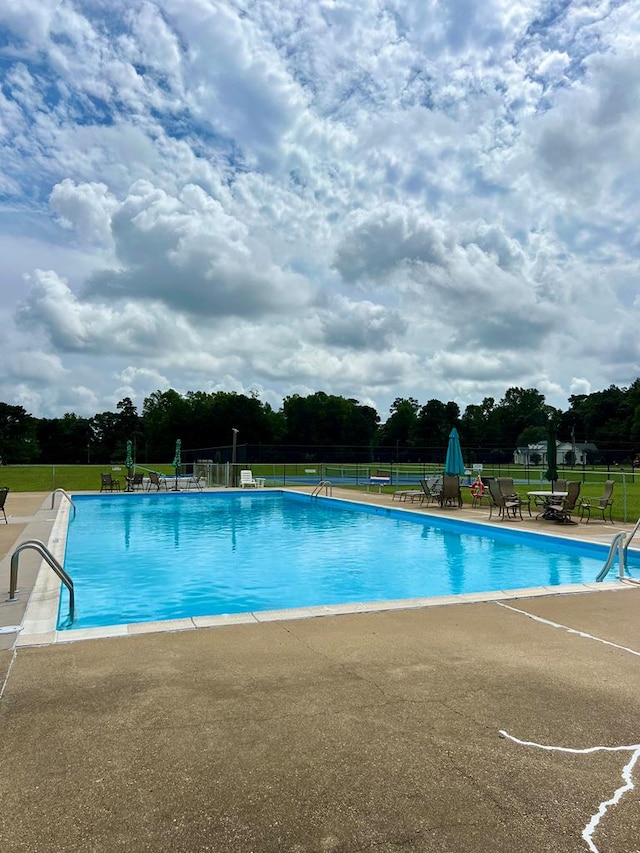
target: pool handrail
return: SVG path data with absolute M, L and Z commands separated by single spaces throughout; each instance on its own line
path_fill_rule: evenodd
M 625 543 L 626 535 L 624 531 L 620 531 L 614 537 L 611 543 L 607 558 L 602 568 L 596 577 L 596 582 L 602 582 L 609 572 L 615 560 L 616 551 L 618 552 L 619 560 L 619 578 L 622 579 L 624 577 L 626 565 L 626 556 Z
M 332 495 L 332 482 L 328 480 L 321 480 L 316 486 L 312 492 L 311 497 L 317 497 L 324 487 L 325 490 L 325 495 L 328 496 Z
M 61 488 L 56 488 L 51 494 L 51 509 L 55 508 L 54 507 L 55 499 L 55 495 L 58 493 L 67 498 L 73 509 L 73 516 L 75 519 L 76 513 L 76 506 L 72 499 L 65 489 Z
M 631 533 L 628 537 L 624 545 L 623 551 L 624 555 L 624 564 L 626 569 L 627 561 L 627 554 L 629 546 L 632 540 L 640 528 L 640 517 L 634 527 Z
M 15 596 L 17 587 L 19 555 L 25 549 L 30 548 L 37 551 L 41 556 L 50 566 L 69 590 L 69 615 L 70 623 L 73 623 L 75 605 L 73 581 L 65 570 L 51 553 L 45 544 L 39 540 L 34 539 L 24 541 L 18 545 L 11 556 L 10 569 L 10 580 L 9 597 L 7 601 L 15 601 Z

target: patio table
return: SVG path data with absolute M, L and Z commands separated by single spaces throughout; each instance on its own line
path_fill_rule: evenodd
M 559 504 L 567 496 L 568 492 L 563 491 L 535 490 L 537 491 L 527 491 L 528 497 L 539 498 L 543 499 L 543 510 L 535 516 L 537 518 L 541 517 L 547 519 L 551 517 L 548 513 L 549 509 L 553 503 Z

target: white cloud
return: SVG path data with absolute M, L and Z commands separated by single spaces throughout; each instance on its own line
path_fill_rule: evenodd
M 394 1 L 300 3 L 294 0 L 245 5 L 207 0 L 117 0 L 105 5 L 7 0 L 0 8 L 4 70 L 0 107 L 2 289 L 3 346 L 11 348 L 10 370 L 0 388 L 8 402 L 25 399 L 38 413 L 110 407 L 122 395 L 141 399 L 156 388 L 243 390 L 255 388 L 274 405 L 287 393 L 321 390 L 358 397 L 386 412 L 394 397 L 456 399 L 461 406 L 504 393 L 508 386 L 537 387 L 560 407 L 578 389 L 630 384 L 640 370 L 640 347 L 636 344 L 640 187 L 637 175 L 640 9 L 636 3 L 568 4 L 551 13 L 534 0 Z
M 8 27 L 18 40 L 27 44 L 38 45 L 43 43 L 49 35 L 52 23 L 58 4 L 57 0 L 4 0 L 0 12 L 0 22 Z
M 580 395 L 582 394 L 587 395 L 593 392 L 590 381 L 583 377 L 572 377 L 570 384 L 569 389 L 571 395 Z
M 63 227 L 74 228 L 80 239 L 85 242 L 111 243 L 110 219 L 117 208 L 117 201 L 104 183 L 91 183 L 78 185 L 70 179 L 65 179 L 53 188 L 49 200 L 51 210 L 58 216 L 58 220 Z
M 373 350 L 381 348 L 387 349 L 393 341 L 404 334 L 408 325 L 399 311 L 395 310 L 363 300 L 355 302 L 338 295 L 328 310 L 321 313 L 320 317 L 325 341 L 328 345 L 356 349 L 368 349 Z

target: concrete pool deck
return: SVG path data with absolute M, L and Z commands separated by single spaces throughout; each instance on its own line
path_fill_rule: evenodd
M 0 718 L 3 736 L 0 751 L 0 845 L 6 851 L 217 851 L 269 853 L 437 851 L 584 851 L 628 853 L 640 852 L 640 588 L 615 584 L 612 589 L 433 607 L 237 625 L 27 647 L 15 645 L 17 633 L 0 633 Z M 53 518 L 48 496 L 11 494 L 7 504 L 10 525 L 0 525 L 0 554 L 9 554 L 21 538 L 43 538 Z M 632 526 L 592 524 L 549 531 L 609 542 L 616 530 Z M 23 600 L 0 607 L 0 627 L 18 627 L 25 607 Z M 31 583 L 40 558 L 25 550 L 20 560 L 20 586 Z M 489 511 L 465 509 L 448 512 L 483 522 Z M 369 494 L 368 501 L 396 507 L 388 496 Z M 1 582 L 8 588 L 8 556 L 0 564 Z M 543 745 L 591 752 L 543 751 Z M 541 529 L 528 519 L 517 527 Z M 606 808 L 618 791 L 619 802 Z

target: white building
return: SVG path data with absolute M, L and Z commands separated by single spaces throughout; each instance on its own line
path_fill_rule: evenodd
M 598 448 L 592 443 L 579 443 L 563 442 L 556 440 L 556 465 L 567 465 L 582 466 L 593 460 Z M 545 440 L 523 447 L 518 447 L 514 452 L 514 464 L 533 466 L 538 465 L 547 467 L 548 463 L 547 454 L 547 441 Z M 571 453 L 575 453 L 575 458 L 572 463 Z

